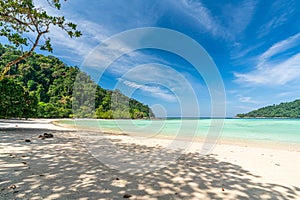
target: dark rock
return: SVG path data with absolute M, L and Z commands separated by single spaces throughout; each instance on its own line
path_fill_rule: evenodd
M 39 135 L 38 138 L 41 138 L 39 139 L 44 140 L 45 138 L 45 136 L 43 135 Z
M 48 135 L 48 133 L 44 133 L 43 137 L 44 136 L 46 138 L 53 138 L 53 134 L 49 133 Z
M 120 180 L 117 176 L 115 179 L 116 180 Z
M 125 194 L 124 193 L 123 198 L 129 198 L 133 196 L 129 194 Z
M 12 189 L 16 189 L 16 185 L 10 185 L 9 188 Z
M 25 139 L 25 142 L 31 142 L 31 140 L 27 139 Z

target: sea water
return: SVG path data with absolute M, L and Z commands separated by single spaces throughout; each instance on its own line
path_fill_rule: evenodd
M 300 119 L 165 119 L 143 120 L 111 120 L 79 119 L 72 120 L 60 120 L 59 123 L 75 126 L 79 129 L 88 129 L 106 132 L 111 132 L 124 133 L 129 135 L 151 137 L 162 137 L 180 139 L 203 138 L 208 138 L 238 141 L 249 141 L 261 143 L 279 143 L 293 145 L 300 145 Z

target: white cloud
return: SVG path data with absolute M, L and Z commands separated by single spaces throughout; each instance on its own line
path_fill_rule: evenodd
M 170 102 L 177 102 L 182 106 L 183 110 L 189 108 L 194 105 L 197 106 L 197 100 L 196 93 L 203 92 L 198 90 L 196 92 L 189 81 L 190 81 L 179 72 L 166 65 L 159 64 L 155 63 L 150 63 L 136 66 L 125 73 L 118 79 L 119 83 L 116 85 L 116 89 L 120 89 L 121 91 L 125 91 L 129 97 L 136 88 L 142 91 L 144 95 L 155 97 L 163 101 Z
M 50 32 L 44 37 L 50 37 L 54 48 L 55 55 L 59 57 L 68 57 L 66 52 L 71 53 L 72 55 L 71 61 L 82 62 L 83 58 L 97 45 L 103 40 L 107 38 L 109 34 L 109 30 L 96 23 L 92 21 L 83 19 L 75 13 L 73 11 L 70 6 L 68 2 L 62 2 L 62 9 L 58 10 L 47 3 L 47 1 L 37 1 L 37 0 L 33 3 L 38 7 L 44 9 L 49 15 L 56 16 L 60 16 L 64 15 L 67 22 L 71 21 L 77 24 L 77 29 L 82 32 L 82 36 L 79 38 L 70 38 L 66 32 L 57 27 L 53 26 L 50 28 Z
M 227 23 L 226 30 L 228 32 L 235 35 L 243 32 L 251 21 L 253 17 L 254 11 L 255 11 L 256 1 L 249 0 L 245 0 L 240 2 L 236 5 L 225 5 L 223 9 L 225 13 L 225 15 L 223 16 Z
M 239 110 L 236 112 L 240 113 L 243 113 L 248 112 L 257 108 L 253 107 L 247 106 L 236 105 L 238 106 L 233 106 L 233 108 L 237 108 Z M 235 112 L 234 115 L 236 114 Z
M 148 64 L 144 64 L 136 66 L 128 71 L 123 75 L 123 79 L 130 80 L 133 82 L 144 83 L 154 83 L 162 86 L 166 88 L 168 88 L 178 95 L 185 94 L 190 91 L 191 87 L 190 82 L 191 80 L 186 79 L 189 77 L 184 76 L 182 73 L 175 70 L 171 67 L 170 66 L 156 63 L 146 63 Z
M 298 45 L 300 41 L 300 33 L 299 33 L 284 40 L 274 44 L 267 50 L 263 53 L 257 57 L 257 64 L 255 70 L 243 74 L 241 73 L 234 73 L 237 82 L 242 83 L 253 85 L 266 85 L 273 86 L 284 85 L 289 82 L 296 80 L 300 78 L 300 53 L 295 54 L 288 58 L 282 61 L 276 62 L 272 59 L 275 56 L 277 56 L 285 52 Z
M 274 16 L 270 21 L 263 25 L 263 26 L 260 31 L 258 36 L 261 37 L 265 36 L 266 35 L 270 32 L 270 30 L 274 29 L 284 24 L 284 22 L 288 19 L 287 16 L 288 15 L 285 11 L 284 13 L 278 16 Z
M 187 13 L 188 13 L 198 21 L 203 27 L 209 31 L 214 35 L 217 35 L 219 31 L 219 29 L 221 29 L 220 25 L 218 24 L 217 23 L 213 17 L 208 9 L 199 2 L 197 1 L 181 0 L 184 10 L 185 8 Z
M 287 97 L 294 96 L 298 96 L 297 92 L 296 94 L 295 91 L 289 91 L 287 92 L 282 92 L 276 95 L 276 97 Z
M 103 44 L 92 51 L 89 52 L 91 53 L 87 56 L 85 62 L 84 60 L 84 65 L 88 67 L 92 67 L 96 68 L 100 70 L 104 70 L 104 69 L 108 64 L 112 63 L 118 58 L 127 52 L 130 52 L 130 47 L 120 41 L 115 40 L 111 40 Z
M 259 104 L 259 102 L 252 99 L 252 97 L 249 97 L 239 96 L 238 100 L 240 101 L 238 102 L 246 103 Z
M 199 25 L 210 33 L 214 36 L 221 37 L 221 38 L 234 40 L 234 36 L 244 31 L 252 19 L 256 4 L 255 1 L 250 0 L 246 0 L 241 2 L 237 5 L 224 5 L 224 10 L 223 8 L 224 13 L 219 13 L 223 16 L 220 16 L 216 13 L 212 14 L 210 10 L 201 3 L 202 2 L 191 0 L 181 0 L 180 3 L 177 1 L 175 1 L 181 11 L 195 19 Z M 221 18 L 225 23 L 220 21 Z
M 240 59 L 242 58 L 248 55 L 248 54 L 253 52 L 256 51 L 257 48 L 261 47 L 264 43 L 263 42 L 258 44 L 257 44 L 249 47 L 248 45 L 247 47 L 242 49 L 242 44 L 241 46 L 237 48 L 233 48 L 231 53 L 231 58 L 235 60 L 236 63 L 240 63 L 249 62 L 248 59 L 246 62 L 245 59 Z
M 92 68 L 98 70 L 101 72 L 105 71 L 115 76 L 120 76 L 133 69 L 137 66 L 147 63 L 159 63 L 170 64 L 163 59 L 155 55 L 151 54 L 144 53 L 139 51 L 135 51 L 128 45 L 124 42 L 117 40 L 116 38 L 106 41 L 104 45 L 99 46 L 92 51 L 85 59 L 84 63 L 82 65 L 88 68 Z
M 273 45 L 266 51 L 261 55 L 259 56 L 259 60 L 260 64 L 262 64 L 273 56 L 274 56 L 287 50 L 295 46 L 297 46 L 300 41 L 300 33 L 298 33 L 288 38 Z
M 236 81 L 241 83 L 258 84 L 274 86 L 283 85 L 289 82 L 297 79 L 300 78 L 300 65 L 299 67 L 300 59 L 300 53 L 299 53 L 285 61 L 275 65 L 269 66 L 264 65 L 263 67 L 261 66 L 257 69 L 248 73 L 244 74 L 235 73 L 234 75 L 237 77 Z
M 267 35 L 268 34 L 275 29 L 285 24 L 285 23 L 289 18 L 297 9 L 297 5 L 295 5 L 295 2 L 297 1 L 290 1 L 280 0 L 276 0 L 278 1 L 273 1 L 273 3 L 270 7 L 268 12 L 266 9 L 267 15 L 268 16 L 272 16 L 272 18 L 264 24 L 262 24 L 262 25 L 258 32 L 258 37 L 260 38 Z
M 58 28 L 53 26 L 48 35 L 51 39 L 51 41 L 54 46 L 54 52 L 56 52 L 58 50 L 64 50 L 62 53 L 66 56 L 66 52 L 64 51 L 68 51 L 70 52 L 74 55 L 76 55 L 75 58 L 79 56 L 81 57 L 83 56 L 92 49 L 92 46 L 90 44 L 86 43 L 84 38 L 70 38 L 68 35 Z
M 139 84 L 135 82 L 130 81 L 121 79 L 118 79 L 121 81 L 126 85 L 130 87 L 135 89 L 139 89 L 145 92 L 151 96 L 159 98 L 159 99 L 171 102 L 176 102 L 176 98 L 175 95 L 174 95 L 167 90 L 161 88 L 157 86 L 151 86 Z

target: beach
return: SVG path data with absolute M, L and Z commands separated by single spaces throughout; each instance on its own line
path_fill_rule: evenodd
M 183 141 L 170 141 L 166 139 L 133 137 L 126 135 L 102 134 L 98 132 L 80 131 L 65 127 L 56 126 L 49 122 L 54 120 L 0 120 L 0 199 L 120 199 L 124 198 L 137 199 L 299 199 L 300 195 L 300 153 L 298 148 L 286 149 L 243 143 L 230 142 L 220 138 L 208 154 L 204 155 L 200 153 L 202 146 L 200 141 L 193 142 L 190 147 L 183 150 L 173 148 L 180 146 Z M 55 137 L 42 139 L 37 137 L 45 133 L 51 133 Z

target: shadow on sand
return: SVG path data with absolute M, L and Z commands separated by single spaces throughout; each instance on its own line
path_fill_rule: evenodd
M 0 199 L 117 199 L 122 199 L 126 193 L 133 199 L 299 199 L 300 188 L 292 186 L 288 187 L 275 184 L 259 182 L 259 177 L 234 164 L 217 160 L 214 155 L 202 156 L 196 153 L 182 154 L 176 161 L 164 167 L 148 173 L 132 175 L 108 168 L 91 155 L 82 143 L 75 132 L 69 132 L 49 130 L 1 128 L 0 133 Z M 153 157 L 159 157 L 161 153 L 172 154 L 177 152 L 167 152 L 157 151 L 158 147 L 154 148 L 133 144 L 125 144 L 115 141 L 118 146 L 129 154 L 134 151 L 141 155 L 145 152 L 151 153 Z M 53 133 L 55 138 L 41 140 L 36 137 L 44 132 Z M 119 159 L 118 155 L 108 154 L 110 160 Z M 136 162 L 136 159 L 128 157 L 125 162 Z M 26 143 L 23 139 L 31 139 L 30 143 Z M 8 187 L 15 184 L 15 190 Z M 109 153 L 103 150 L 103 154 Z

